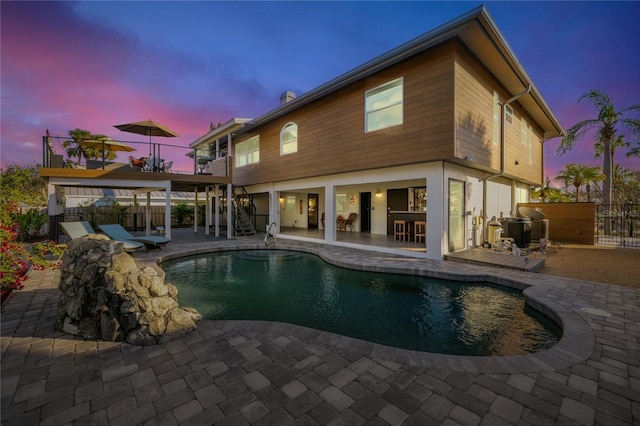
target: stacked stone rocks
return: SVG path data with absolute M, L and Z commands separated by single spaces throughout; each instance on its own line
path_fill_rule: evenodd
M 123 245 L 102 235 L 90 235 L 70 241 L 62 259 L 59 300 L 56 326 L 64 332 L 90 339 L 101 339 L 107 341 L 125 341 L 135 345 L 152 345 L 166 342 L 194 330 L 202 316 L 193 308 L 182 308 L 178 306 L 176 287 L 165 281 L 153 267 L 138 268 L 133 258 L 123 250 Z

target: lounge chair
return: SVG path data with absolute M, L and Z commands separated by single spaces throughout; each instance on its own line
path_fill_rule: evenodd
M 135 236 L 131 234 L 118 224 L 110 224 L 106 225 L 100 225 L 99 228 L 112 239 L 136 242 L 144 244 L 146 250 L 153 249 L 161 249 L 161 247 L 171 242 L 171 239 L 161 236 Z
M 60 222 L 60 226 L 61 225 L 66 235 L 72 240 L 78 238 L 96 233 L 91 226 L 87 221 L 77 221 L 75 222 Z M 140 242 L 130 241 L 126 241 L 118 239 L 113 239 L 124 244 L 124 250 L 127 252 L 131 252 L 143 247 L 144 247 L 144 244 Z

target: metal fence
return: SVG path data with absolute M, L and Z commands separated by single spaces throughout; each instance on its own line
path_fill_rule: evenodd
M 632 203 L 624 204 L 611 204 L 607 205 L 603 204 L 596 205 L 596 228 L 595 243 L 601 245 L 609 245 L 629 247 L 640 247 L 640 204 Z

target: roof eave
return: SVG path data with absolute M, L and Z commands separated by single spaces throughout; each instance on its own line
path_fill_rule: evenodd
M 205 134 L 189 144 L 189 148 L 198 148 L 200 145 L 205 144 L 220 138 L 236 130 L 237 128 L 242 126 L 246 123 L 252 120 L 248 118 L 233 118 L 215 128 L 211 130 Z
M 458 38 L 473 50 L 491 71 L 500 78 L 500 74 L 511 73 L 512 84 L 507 83 L 505 87 L 513 94 L 523 91 L 529 84 L 532 88 L 527 99 L 521 97 L 520 102 L 539 123 L 543 127 L 545 139 L 564 135 L 564 130 L 519 62 L 484 5 L 482 5 L 446 23 L 375 58 L 352 70 L 337 77 L 257 118 L 234 133 L 238 135 L 248 132 L 253 128 L 268 122 L 317 100 L 388 67 L 453 38 Z M 472 38 L 480 33 L 476 29 L 482 29 L 481 33 L 495 50 L 477 51 L 472 47 L 477 44 Z M 501 70 L 486 63 L 501 63 Z

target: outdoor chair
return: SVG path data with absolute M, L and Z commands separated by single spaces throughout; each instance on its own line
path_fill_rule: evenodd
M 357 214 L 355 213 L 350 213 L 348 217 L 345 222 L 345 232 L 347 228 L 350 228 L 352 232 L 356 232 L 355 231 L 353 224 L 357 216 Z
M 113 239 L 140 243 L 144 244 L 145 250 L 149 252 L 149 249 L 161 249 L 161 247 L 171 242 L 171 239 L 161 236 L 135 236 L 131 234 L 119 224 L 109 224 L 105 225 L 99 225 L 99 228 L 108 236 Z
M 129 156 L 129 165 L 132 171 L 141 171 L 142 169 L 145 165 L 145 159 L 141 158 L 141 159 L 136 158 L 132 156 Z
M 172 164 L 173 166 L 173 161 L 168 161 L 164 163 L 162 168 L 161 171 L 164 172 L 171 172 Z
M 96 233 L 87 221 L 77 221 L 73 222 L 59 222 L 64 232 L 71 240 L 83 237 L 89 235 L 97 234 Z M 143 247 L 145 245 L 140 242 L 130 241 L 126 241 L 109 237 L 124 244 L 124 250 L 128 253 Z

